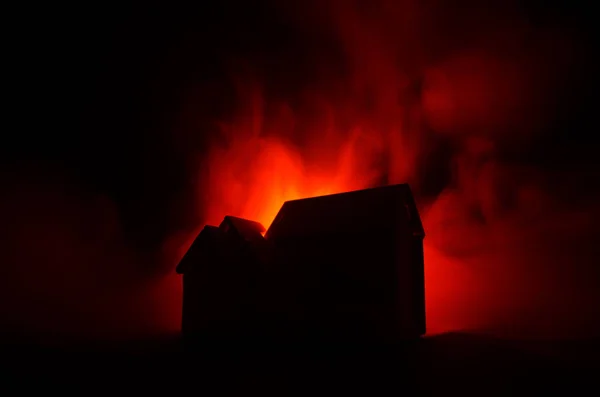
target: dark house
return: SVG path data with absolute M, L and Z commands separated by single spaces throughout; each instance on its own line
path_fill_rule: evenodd
M 339 341 L 365 341 L 388 342 L 417 337 L 425 333 L 425 308 L 423 242 L 424 231 L 409 185 L 390 186 L 285 202 L 267 232 L 259 223 L 227 216 L 219 227 L 206 226 L 177 267 L 177 271 L 184 274 L 184 300 L 182 330 L 185 336 L 197 334 L 225 337 L 261 336 L 268 338 L 314 338 Z

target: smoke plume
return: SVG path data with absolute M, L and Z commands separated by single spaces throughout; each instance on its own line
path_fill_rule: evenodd
M 597 333 L 593 320 L 599 316 L 596 261 L 600 254 L 594 232 L 599 218 L 597 175 L 591 147 L 567 143 L 581 139 L 584 123 L 570 125 L 589 110 L 582 108 L 593 93 L 581 31 L 564 18 L 513 2 L 383 0 L 279 1 L 244 7 L 223 2 L 222 24 L 213 22 L 207 10 L 163 11 L 140 13 L 137 21 L 116 21 L 127 26 L 106 40 L 119 48 L 90 56 L 90 61 L 112 71 L 95 83 L 111 95 L 88 117 L 100 132 L 91 135 L 89 124 L 79 136 L 77 153 L 67 170 L 48 167 L 3 173 L 0 218 L 2 227 L 0 314 L 4 328 L 15 331 L 105 338 L 177 332 L 180 323 L 181 281 L 173 269 L 203 224 L 217 224 L 227 214 L 255 219 L 268 226 L 285 200 L 408 181 L 415 192 L 427 234 L 425 241 L 427 318 L 429 333 L 472 330 L 517 337 L 576 337 Z M 93 163 L 101 187 L 86 193 L 76 169 Z M 59 145 L 55 134 L 47 134 L 40 146 L 61 146 L 56 156 L 63 158 L 73 140 Z M 111 108 L 117 121 L 100 122 Z M 75 82 L 77 98 L 89 87 Z M 71 67 L 85 64 L 83 55 Z

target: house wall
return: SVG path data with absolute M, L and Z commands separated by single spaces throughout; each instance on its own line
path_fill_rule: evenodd
M 262 336 L 268 338 L 288 338 L 312 336 L 337 340 L 390 341 L 424 334 L 425 328 L 424 272 L 422 237 L 413 235 L 403 207 L 377 228 L 347 230 L 341 233 L 315 235 L 270 241 L 272 250 L 269 264 L 262 263 L 249 251 L 229 248 L 206 253 L 202 260 L 185 273 L 182 329 L 185 334 L 202 333 L 222 338 L 231 337 Z
M 283 275 L 278 277 L 281 282 L 281 296 L 286 297 L 278 301 L 280 311 L 287 311 L 290 324 L 297 332 L 318 334 L 338 340 L 351 340 L 362 339 L 389 340 L 398 337 L 398 309 L 397 300 L 400 295 L 396 268 L 398 263 L 393 230 L 365 231 L 359 233 L 327 235 L 316 237 L 277 242 L 279 268 Z
M 222 254 L 206 258 L 183 275 L 184 286 L 182 332 L 186 335 L 197 334 L 212 338 L 233 338 L 250 332 L 255 327 L 257 306 L 259 269 L 254 259 L 242 251 L 235 252 L 227 251 Z
M 425 307 L 423 237 L 421 234 L 415 234 L 415 222 L 420 223 L 416 209 L 410 207 L 400 208 L 393 214 L 395 219 L 394 244 L 395 254 L 397 289 L 396 303 L 397 307 L 396 313 L 397 329 L 398 334 L 409 337 L 416 337 L 425 334 Z

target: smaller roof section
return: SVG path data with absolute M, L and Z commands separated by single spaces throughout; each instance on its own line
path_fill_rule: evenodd
M 206 225 L 198 235 L 184 256 L 176 267 L 176 272 L 182 274 L 188 271 L 197 264 L 212 258 L 216 258 L 231 250 L 232 246 L 236 242 L 241 242 L 252 249 L 257 250 L 261 249 L 266 241 L 263 236 L 265 229 L 263 225 L 257 222 L 233 216 L 226 216 L 219 226 Z
M 253 242 L 263 240 L 263 235 L 266 230 L 261 223 L 233 216 L 226 216 L 218 228 L 225 233 L 235 233 L 244 240 L 248 242 Z
M 214 247 L 218 245 L 221 239 L 222 232 L 217 226 L 206 225 L 201 231 L 195 239 L 188 250 L 180 261 L 176 268 L 176 273 L 183 274 L 195 263 L 201 260 L 202 252 L 209 247 Z

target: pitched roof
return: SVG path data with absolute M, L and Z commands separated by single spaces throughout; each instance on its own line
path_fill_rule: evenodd
M 238 242 L 242 242 L 242 246 L 246 247 L 256 255 L 262 255 L 265 248 L 264 245 L 266 242 L 263 236 L 265 229 L 260 223 L 232 216 L 226 216 L 219 227 L 206 225 L 196 238 L 184 256 L 176 267 L 176 272 L 182 274 L 208 257 L 221 255 L 231 253 L 233 247 L 239 247 Z
M 382 228 L 394 228 L 398 226 L 398 221 L 407 226 L 413 235 L 424 237 L 424 232 L 420 217 L 410 188 L 408 184 L 399 184 L 390 186 L 381 187 L 330 195 L 290 201 L 285 202 L 264 236 L 268 239 L 294 238 L 344 232 L 352 232 L 358 230 L 378 230 Z
M 227 232 L 235 231 L 240 237 L 249 242 L 263 239 L 263 234 L 266 230 L 263 225 L 258 222 L 253 221 L 237 217 L 231 216 L 226 216 L 222 222 L 219 227 L 222 231 Z
M 214 226 L 206 225 L 201 231 L 195 239 L 188 250 L 175 268 L 177 273 L 181 274 L 187 271 L 195 263 L 201 258 L 202 252 L 204 250 L 208 247 L 216 245 L 223 232 L 219 228 Z

